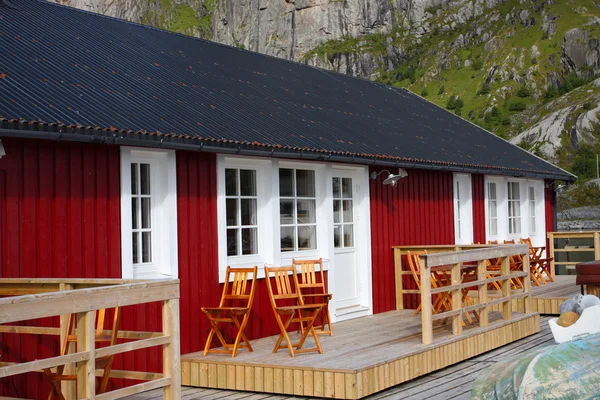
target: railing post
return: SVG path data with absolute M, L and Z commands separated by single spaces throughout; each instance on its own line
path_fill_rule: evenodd
M 86 352 L 90 355 L 88 359 L 77 363 L 77 399 L 86 398 L 91 400 L 95 400 L 95 331 L 94 327 L 95 321 L 95 311 L 90 311 L 77 313 L 77 352 Z
M 488 285 L 487 283 L 486 264 L 486 260 L 479 260 L 477 266 L 477 280 L 486 282 L 478 286 L 478 293 L 479 303 L 486 306 L 480 309 L 479 314 L 479 326 L 482 328 L 486 328 L 488 325 L 488 309 L 487 305 L 488 297 L 487 289 Z
M 548 235 L 548 242 L 549 246 L 548 251 L 546 255 L 546 257 L 551 257 L 550 266 L 550 273 L 554 276 L 556 275 L 555 254 L 554 232 L 549 232 Z
M 462 309 L 462 288 L 461 287 L 452 291 L 452 310 L 454 311 L 458 310 L 459 314 L 455 316 L 452 316 L 452 329 L 454 335 L 462 335 L 462 324 L 463 320 Z M 459 285 L 462 283 L 461 274 L 461 263 L 457 263 L 452 265 L 451 272 L 451 285 Z
M 524 312 L 527 314 L 532 312 L 531 281 L 529 276 L 530 272 L 530 257 L 529 253 L 525 253 L 522 258 L 523 259 L 522 268 L 523 272 L 529 274 L 523 279 L 524 283 L 524 292 L 528 294 L 524 299 Z
M 170 335 L 170 340 L 168 344 L 163 345 L 163 377 L 171 377 L 169 386 L 164 387 L 163 392 L 163 396 L 165 400 L 178 400 L 181 396 L 181 382 L 180 359 L 179 324 L 179 299 L 173 298 L 162 302 L 162 317 L 163 335 Z
M 511 293 L 510 261 L 510 257 L 506 256 L 502 257 L 501 264 L 501 275 L 508 277 L 502 281 L 502 297 L 506 300 L 502 303 L 503 309 L 503 320 L 510 320 L 512 316 L 512 306 L 510 297 Z M 528 277 L 525 277 L 524 280 L 528 279 Z
M 394 256 L 395 278 L 395 285 L 396 289 L 395 293 L 396 297 L 396 310 L 400 310 L 404 309 L 403 302 L 403 276 L 402 272 L 401 249 L 399 248 L 393 248 Z
M 594 259 L 596 260 L 600 260 L 600 232 L 596 231 L 594 233 Z
M 68 354 L 74 352 L 75 348 L 75 343 L 71 342 L 67 343 L 66 341 L 68 326 L 67 326 L 70 314 L 60 315 L 60 347 L 62 352 L 62 346 L 66 346 L 64 350 L 64 354 Z M 61 389 L 66 399 L 73 399 L 76 395 L 76 381 L 61 381 Z M 63 373 L 66 375 L 71 375 L 75 373 L 75 365 L 72 363 L 65 365 Z M 66 283 L 59 283 L 59 291 L 73 290 L 73 285 Z
M 431 344 L 433 340 L 432 308 L 431 285 L 431 271 L 429 266 L 425 257 L 419 257 L 420 266 L 421 294 L 421 304 L 422 326 L 422 340 L 423 344 Z

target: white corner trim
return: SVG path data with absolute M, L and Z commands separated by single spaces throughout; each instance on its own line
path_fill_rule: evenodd
M 5 157 L 6 153 L 4 147 L 2 143 L 2 141 L 0 138 L 0 160 L 4 155 Z

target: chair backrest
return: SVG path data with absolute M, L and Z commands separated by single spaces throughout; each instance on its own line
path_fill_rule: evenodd
M 520 243 L 522 244 L 526 244 L 530 247 L 529 248 L 533 247 L 532 242 L 530 238 L 520 238 Z
M 497 244 L 495 245 L 499 244 L 498 241 L 499 240 L 488 240 L 488 244 Z
M 226 279 L 224 284 L 220 303 L 218 307 L 224 307 L 226 303 L 235 302 L 245 302 L 245 307 L 251 308 L 254 296 L 255 284 L 257 277 L 258 266 L 250 268 L 240 268 L 228 266 L 226 272 Z M 249 274 L 252 275 L 249 281 Z
M 504 244 L 516 244 L 514 239 L 510 240 L 504 240 Z
M 294 259 L 292 263 L 295 268 L 300 267 L 300 278 L 298 286 L 300 290 L 313 288 L 320 289 L 321 293 L 326 294 L 322 257 L 317 260 L 298 260 Z
M 407 255 L 406 253 L 408 264 L 415 282 L 420 290 L 420 255 L 426 254 L 426 251 L 419 252 L 415 252 L 407 251 Z
M 268 291 L 272 305 L 274 308 L 278 307 L 278 300 L 294 300 L 298 302 L 298 304 L 304 304 L 300 292 L 295 266 L 273 267 L 264 266 L 264 268 Z M 272 277 L 274 281 L 274 286 L 271 280 Z

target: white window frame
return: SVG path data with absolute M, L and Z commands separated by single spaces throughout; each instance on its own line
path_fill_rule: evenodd
M 508 228 L 507 235 L 508 239 L 515 239 L 517 242 L 519 238 L 523 237 L 523 233 L 528 231 L 524 229 L 524 223 L 523 218 L 525 209 L 523 199 L 527 199 L 523 195 L 524 187 L 523 182 L 519 180 L 509 179 L 506 184 L 507 188 L 507 224 Z M 510 187 L 516 184 L 518 185 L 518 192 L 517 190 L 518 198 L 516 199 L 510 199 Z M 511 216 L 511 202 L 518 202 L 518 215 Z M 515 222 L 515 231 L 511 232 L 511 222 Z M 525 217 L 525 222 L 527 221 L 527 217 Z M 518 222 L 518 226 L 516 226 L 516 222 Z
M 120 160 L 121 184 L 121 234 L 122 278 L 127 279 L 155 279 L 178 278 L 177 201 L 176 176 L 176 156 L 175 151 L 167 150 L 150 150 L 128 147 L 122 147 Z M 140 265 L 133 265 L 132 250 L 131 163 L 150 163 L 151 207 L 151 219 L 152 233 L 151 240 L 152 262 Z
M 496 182 L 492 181 L 486 183 L 485 192 L 486 214 L 486 236 L 493 237 L 498 236 L 498 195 L 498 186 Z M 492 184 L 494 189 L 494 198 L 491 197 L 491 193 L 490 189 Z M 492 216 L 491 210 L 495 211 L 494 212 L 495 216 Z M 494 225 L 494 231 L 492 231 L 492 225 Z
M 471 175 L 455 173 L 453 177 L 453 192 L 454 214 L 455 244 L 472 244 L 473 240 L 473 219 L 472 196 L 472 188 Z
M 486 232 L 487 240 L 498 240 L 500 244 L 505 240 L 514 240 L 518 242 L 520 238 L 530 237 L 534 246 L 545 246 L 545 235 L 546 231 L 545 220 L 545 211 L 544 184 L 543 180 L 517 178 L 511 177 L 486 176 L 485 181 L 486 187 L 485 194 L 486 204 L 488 204 L 489 197 L 488 190 L 488 183 L 492 182 L 496 183 L 497 195 L 498 235 L 494 236 L 489 236 L 489 215 L 488 208 L 485 209 L 486 215 Z M 508 182 L 514 182 L 519 183 L 520 205 L 521 232 L 517 233 L 509 234 L 508 203 Z M 530 206 L 529 199 L 529 187 L 533 187 L 535 191 L 535 226 L 533 230 L 530 227 L 531 222 L 529 210 Z
M 258 278 L 264 278 L 264 265 L 290 265 L 294 258 L 298 259 L 323 258 L 328 262 L 330 237 L 329 216 L 333 214 L 328 211 L 332 206 L 331 196 L 325 197 L 329 190 L 326 185 L 327 179 L 326 165 L 324 163 L 285 161 L 238 156 L 230 156 L 219 154 L 217 158 L 217 199 L 219 277 L 220 282 L 224 282 L 227 266 L 240 267 L 248 267 L 259 266 Z M 279 168 L 315 170 L 315 181 L 317 236 L 316 249 L 307 250 L 280 252 L 279 185 Z M 225 181 L 225 172 L 226 168 L 245 169 L 255 169 L 256 173 L 258 202 L 257 206 L 258 236 L 258 254 L 254 255 L 227 256 Z M 324 268 L 328 269 L 326 261 Z
M 220 154 L 217 158 L 217 212 L 219 248 L 218 252 L 219 264 L 219 281 L 224 283 L 227 266 L 251 268 L 256 265 L 260 267 L 258 277 L 264 277 L 263 265 L 273 263 L 272 258 L 268 255 L 273 253 L 271 236 L 280 236 L 271 232 L 274 221 L 269 210 L 272 205 L 272 183 L 269 174 L 271 167 L 271 160 L 260 160 L 243 157 L 230 157 Z M 258 254 L 231 256 L 227 255 L 226 197 L 225 184 L 225 169 L 243 169 L 256 171 L 257 217 L 257 230 Z
M 537 196 L 536 195 L 535 187 L 531 185 L 528 185 L 527 190 L 528 211 L 529 215 L 528 219 L 529 225 L 529 236 L 536 236 L 537 232 L 536 231 L 536 223 L 537 219 L 536 200 Z

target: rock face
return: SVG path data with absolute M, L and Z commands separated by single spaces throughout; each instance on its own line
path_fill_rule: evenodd
M 443 0 L 404 0 L 396 2 L 388 0 L 292 0 L 280 1 L 258 0 L 226 0 L 217 2 L 214 13 L 213 39 L 219 42 L 234 45 L 242 45 L 248 49 L 279 57 L 298 61 L 308 52 L 326 41 L 346 37 L 357 37 L 373 33 L 388 33 L 397 22 L 399 16 L 410 19 L 422 17 L 425 8 L 441 3 Z
M 152 0 L 121 0 L 117 1 L 111 0 L 51 0 L 49 1 L 85 10 L 134 22 L 141 22 L 143 16 L 146 15 L 151 6 Z

